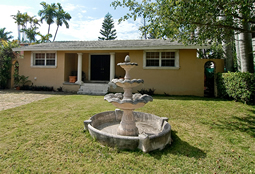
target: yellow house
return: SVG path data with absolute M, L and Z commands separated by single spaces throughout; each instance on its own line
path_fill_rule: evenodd
M 135 62 L 139 64 L 130 72 L 132 78 L 144 80 L 144 84 L 133 89 L 134 93 L 141 89 L 150 89 L 154 88 L 156 94 L 183 95 L 187 95 L 204 96 L 204 67 L 206 62 L 213 61 L 215 68 L 215 72 L 223 72 L 224 67 L 224 63 L 222 59 L 197 59 L 197 49 L 206 48 L 195 45 L 190 45 L 186 46 L 180 43 L 174 42 L 167 40 L 113 40 L 111 41 L 78 41 L 52 42 L 26 46 L 12 49 L 15 51 L 22 51 L 24 55 L 17 59 L 19 66 L 19 74 L 29 76 L 29 78 L 35 86 L 52 86 L 56 89 L 62 86 L 64 91 L 70 91 L 87 94 L 113 92 L 122 92 L 122 88 L 115 88 L 109 87 L 108 83 L 112 78 L 124 78 L 124 71 L 121 67 L 117 66 L 117 63 L 123 62 L 126 55 L 130 56 L 131 62 Z M 69 82 L 69 76 L 76 75 L 77 79 L 73 83 Z

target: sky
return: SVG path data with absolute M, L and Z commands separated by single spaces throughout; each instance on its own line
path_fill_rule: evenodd
M 118 24 L 118 19 L 125 15 L 125 14 L 129 12 L 127 8 L 119 7 L 116 10 L 112 7 L 110 5 L 114 0 L 50 0 L 0 0 L 0 28 L 6 28 L 5 32 L 8 31 L 12 31 L 11 35 L 16 39 L 18 38 L 18 34 L 17 25 L 11 15 L 16 15 L 19 9 L 21 13 L 27 12 L 31 16 L 36 16 L 39 20 L 38 11 L 43 9 L 40 3 L 43 1 L 48 4 L 55 3 L 60 3 L 65 11 L 71 15 L 72 19 L 68 21 L 69 25 L 69 29 L 66 29 L 65 25 L 59 28 L 58 33 L 56 37 L 56 41 L 79 41 L 98 40 L 98 36 L 102 36 L 99 32 L 102 27 L 103 20 L 105 16 L 108 12 L 113 16 L 114 23 L 114 27 L 117 32 L 117 40 L 124 40 L 141 39 L 141 33 L 138 29 L 143 24 L 141 19 L 134 21 L 131 19 Z M 48 26 L 45 21 L 39 28 L 40 33 L 44 35 L 47 34 Z M 54 23 L 50 28 L 50 33 L 54 36 L 57 27 Z

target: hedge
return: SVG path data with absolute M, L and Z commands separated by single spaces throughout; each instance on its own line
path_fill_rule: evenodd
M 241 101 L 245 103 L 255 103 L 255 75 L 251 73 L 235 72 L 230 72 L 226 73 L 218 73 L 217 76 L 217 81 L 218 97 L 230 99 L 233 99 L 237 101 Z

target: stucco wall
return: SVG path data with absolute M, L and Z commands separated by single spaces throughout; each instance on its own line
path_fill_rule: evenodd
M 204 64 L 211 60 L 197 59 L 196 54 L 196 50 L 188 49 L 183 50 L 179 50 L 179 61 L 180 69 L 143 69 L 143 51 L 116 51 L 115 58 L 115 75 L 124 77 L 124 70 L 116 64 L 120 62 L 123 62 L 126 55 L 129 54 L 132 62 L 138 63 L 138 66 L 132 69 L 130 73 L 132 78 L 139 78 L 144 80 L 145 83 L 133 89 L 133 93 L 142 88 L 147 89 L 152 88 L 156 89 L 155 93 L 157 94 L 182 95 L 187 95 L 204 96 Z M 28 77 L 33 83 L 33 85 L 40 86 L 54 86 L 55 89 L 63 85 L 64 81 L 68 81 L 68 77 L 72 70 L 77 70 L 77 59 L 78 57 L 77 52 L 69 52 L 57 51 L 57 68 L 45 68 L 31 67 L 31 52 L 26 51 L 23 59 L 18 59 L 20 66 L 20 75 L 30 76 Z M 86 74 L 86 80 L 88 79 L 89 69 L 89 54 L 115 52 L 113 51 L 84 51 L 82 61 L 82 69 Z M 214 59 L 213 61 L 216 66 L 216 72 L 223 72 L 223 60 Z M 120 88 L 114 89 L 110 88 L 110 92 L 119 92 L 124 91 Z M 38 78 L 35 81 L 34 77 Z
M 31 52 L 26 51 L 25 53 L 24 51 L 24 58 L 20 58 L 18 59 L 19 65 L 19 74 L 22 75 L 29 76 L 29 80 L 31 80 L 34 86 L 53 86 L 54 88 L 55 89 L 61 86 L 63 86 L 62 85 L 64 81 L 64 56 L 65 56 L 64 52 L 57 52 L 57 67 L 55 68 L 51 68 L 45 67 L 41 68 L 35 67 L 31 67 Z M 35 78 L 36 76 L 36 80 Z
M 196 54 L 196 50 L 191 50 L 185 49 L 187 50 L 179 50 L 179 61 L 180 69 L 143 69 L 143 51 L 130 51 L 129 54 L 132 62 L 138 63 L 138 66 L 134 68 L 130 71 L 131 77 L 137 79 L 139 78 L 144 80 L 144 84 L 137 87 L 133 89 L 133 94 L 142 88 L 147 89 L 154 88 L 156 94 L 163 94 L 165 93 L 171 95 L 187 95 L 204 96 L 204 64 L 209 60 L 197 59 Z M 223 60 L 215 60 L 217 69 L 217 71 L 223 72 Z M 120 88 L 115 89 L 111 88 L 111 91 L 115 92 L 119 92 L 124 91 Z

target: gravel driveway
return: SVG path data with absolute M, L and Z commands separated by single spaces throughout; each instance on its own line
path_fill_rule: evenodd
M 50 97 L 57 94 L 64 94 L 66 93 L 53 92 L 35 91 L 26 91 L 20 90 L 6 89 L 4 90 L 0 90 L 0 111 L 5 110 L 11 108 L 17 107 L 18 106 L 23 105 L 36 101 Z

